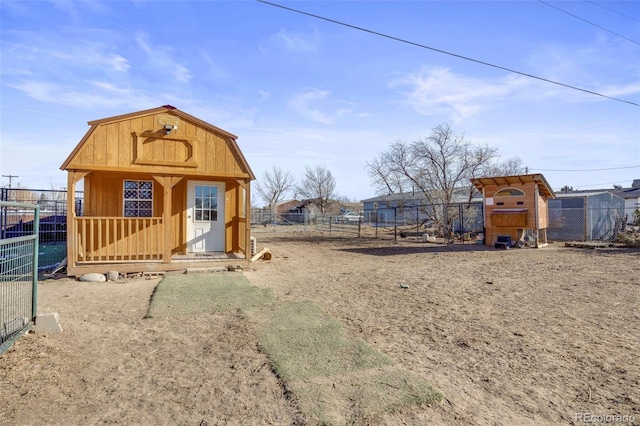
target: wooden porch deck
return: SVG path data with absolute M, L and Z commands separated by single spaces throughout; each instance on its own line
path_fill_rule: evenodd
M 185 270 L 193 268 L 204 269 L 208 268 L 241 267 L 243 268 L 248 266 L 250 262 L 242 253 L 233 253 L 214 252 L 210 253 L 191 253 L 184 255 L 173 255 L 170 263 L 163 263 L 162 260 L 145 260 L 121 262 L 120 261 L 98 262 L 78 262 L 76 266 L 67 266 L 67 276 L 79 276 L 88 273 L 100 273 L 105 274 L 110 271 L 116 271 L 121 274 L 128 273 L 165 272 Z
M 111 271 L 124 273 L 174 271 L 192 268 L 216 268 L 228 266 L 243 267 L 249 265 L 249 259 L 242 253 L 209 252 L 181 254 L 173 254 L 168 262 L 164 261 L 168 256 L 164 241 L 163 218 L 159 217 L 143 218 L 103 217 L 76 217 L 73 222 L 75 231 L 69 234 L 75 237 L 74 251 L 68 249 L 69 262 L 67 268 L 67 275 L 76 276 L 88 273 L 105 273 Z

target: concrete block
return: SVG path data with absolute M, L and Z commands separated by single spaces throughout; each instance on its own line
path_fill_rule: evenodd
M 51 334 L 58 333 L 63 331 L 59 323 L 59 317 L 57 313 L 47 313 L 36 316 L 36 333 L 47 333 Z
M 110 281 L 117 281 L 119 277 L 119 273 L 116 271 L 108 271 L 107 274 L 107 280 Z

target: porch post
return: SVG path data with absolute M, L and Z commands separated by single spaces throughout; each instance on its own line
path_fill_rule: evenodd
M 75 205 L 75 186 L 74 171 L 68 171 L 67 182 L 67 261 L 68 266 L 75 267 L 77 258 L 75 245 L 77 241 L 76 220 Z
M 251 187 L 250 180 L 246 179 L 244 183 L 245 193 L 244 205 L 245 211 L 245 259 L 251 259 L 251 233 L 250 235 L 251 227 L 251 193 L 250 191 Z
M 162 263 L 171 263 L 172 239 L 172 225 L 171 221 L 172 203 L 172 189 L 184 178 L 177 176 L 162 176 L 154 175 L 153 177 L 163 188 L 163 210 L 162 215 L 163 219 L 163 223 L 162 227 L 163 231 L 162 259 Z
M 67 263 L 67 268 L 73 268 L 76 266 L 78 259 L 78 246 L 79 242 L 78 237 L 77 224 L 75 206 L 76 191 L 75 188 L 77 182 L 87 176 L 89 172 L 81 172 L 69 169 L 67 179 Z M 89 189 L 85 187 L 85 195 L 89 193 Z
M 171 177 L 165 177 L 163 185 L 164 192 L 163 219 L 163 228 L 164 234 L 162 263 L 171 263 L 171 243 L 172 241 L 171 224 L 172 190 Z

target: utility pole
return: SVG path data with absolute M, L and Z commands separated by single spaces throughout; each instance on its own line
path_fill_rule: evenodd
M 20 177 L 16 175 L 2 175 L 2 177 L 7 177 L 9 180 L 9 187 L 7 188 L 11 189 L 12 187 L 12 179 L 15 178 Z

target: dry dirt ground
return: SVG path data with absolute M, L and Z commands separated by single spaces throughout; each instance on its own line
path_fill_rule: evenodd
M 273 254 L 271 261 L 258 261 L 242 273 L 257 287 L 272 289 L 279 302 L 313 300 L 362 339 L 412 373 L 419 375 L 445 396 L 442 402 L 428 406 L 412 406 L 368 420 L 367 424 L 505 425 L 580 424 L 601 420 L 640 425 L 640 251 L 624 249 L 579 249 L 553 245 L 540 249 L 497 250 L 471 245 L 439 245 L 410 241 L 331 239 L 304 232 L 275 233 L 257 230 L 258 249 L 268 246 Z M 157 279 L 92 284 L 65 279 L 42 281 L 39 290 L 39 312 L 59 312 L 63 334 L 28 334 L 0 357 L 0 424 L 280 424 L 306 424 L 295 404 L 295 398 L 271 370 L 267 357 L 256 348 L 255 327 L 237 312 L 162 318 L 144 318 Z

